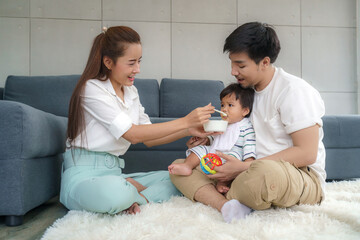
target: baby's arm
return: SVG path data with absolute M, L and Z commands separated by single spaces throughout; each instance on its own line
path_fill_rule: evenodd
M 244 160 L 246 162 L 254 161 L 256 159 L 253 157 L 251 157 Z

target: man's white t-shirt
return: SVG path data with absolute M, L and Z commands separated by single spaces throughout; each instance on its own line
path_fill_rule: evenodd
M 104 81 L 96 79 L 92 79 L 87 81 L 84 92 L 82 96 L 83 104 L 85 112 L 84 117 L 85 117 L 84 142 L 82 143 L 79 135 L 73 142 L 73 147 L 81 147 L 91 151 L 96 151 L 107 152 L 117 156 L 125 154 L 131 143 L 121 136 L 132 127 L 132 124 L 138 125 L 145 124 L 151 124 L 149 117 L 144 111 L 144 109 L 140 102 L 139 96 L 135 86 L 124 86 L 124 101 L 117 96 L 113 87 L 109 79 Z
M 325 149 L 322 142 L 323 136 L 323 127 L 322 117 L 325 113 L 325 108 L 324 103 L 318 91 L 302 79 L 287 73 L 283 69 L 275 67 L 275 73 L 269 85 L 264 89 L 260 91 L 255 91 L 255 95 L 253 109 L 251 116 L 251 121 L 255 130 L 256 138 L 256 150 L 258 159 L 264 157 L 268 156 L 293 146 L 293 143 L 290 134 L 297 131 L 317 124 L 320 126 L 319 131 L 319 142 L 317 158 L 315 163 L 309 166 L 318 176 L 324 192 L 326 175 L 325 168 Z

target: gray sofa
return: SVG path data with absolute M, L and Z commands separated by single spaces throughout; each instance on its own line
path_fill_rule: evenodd
M 68 75 L 66 76 L 8 76 L 4 89 L 0 89 L 1 98 L 0 105 L 0 216 L 6 216 L 6 225 L 14 226 L 22 224 L 24 214 L 55 196 L 59 193 L 60 176 L 61 172 L 62 154 L 65 148 L 65 138 L 67 122 L 68 103 L 73 89 L 80 75 Z M 138 89 L 141 101 L 153 123 L 163 122 L 184 116 L 196 107 L 205 105 L 210 102 L 219 109 L 219 94 L 224 86 L 221 81 L 203 80 L 162 79 L 160 86 L 156 79 L 135 79 L 135 85 Z M 349 116 L 324 116 L 325 145 L 327 152 L 327 166 L 328 180 L 339 179 L 347 179 L 360 177 L 360 129 L 360 116 L 356 115 Z M 185 156 L 187 138 L 169 144 L 148 148 L 142 144 L 132 145 L 129 150 L 123 157 L 126 162 L 124 173 L 165 169 L 175 158 L 181 158 Z

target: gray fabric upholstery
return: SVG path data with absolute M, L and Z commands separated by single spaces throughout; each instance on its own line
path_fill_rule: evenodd
M 64 151 L 66 135 L 65 131 L 67 126 L 67 118 L 58 116 L 48 113 L 42 111 L 21 103 L 3 100 L 0 103 L 0 113 L 7 113 L 0 116 L 0 131 L 3 135 L 0 139 L 0 147 L 5 150 L 0 156 L 0 160 L 5 159 L 26 159 L 52 156 Z
M 162 117 L 173 118 L 182 117 L 186 115 L 195 108 L 205 106 L 211 102 L 218 110 L 220 107 L 220 101 L 219 97 L 220 93 L 224 87 L 224 85 L 221 81 L 209 80 L 195 80 L 173 79 L 165 78 L 161 80 L 160 89 L 160 116 Z
M 134 84 L 138 90 L 138 92 L 140 97 L 140 101 L 145 109 L 145 111 L 149 116 L 150 117 L 159 117 L 159 86 L 157 80 L 153 79 L 135 79 Z
M 0 160 L 1 167 L 0 168 L 0 215 L 22 216 L 30 210 L 40 205 L 55 196 L 58 195 L 60 187 L 60 172 L 62 160 L 62 156 L 58 154 L 58 155 L 41 158 L 25 159 L 18 158 L 7 160 Z
M 323 118 L 324 130 L 324 144 L 326 148 L 326 165 L 327 179 L 341 179 L 360 178 L 360 115 L 349 115 L 347 116 L 326 116 Z
M 8 76 L 5 85 L 4 100 L 17 101 L 47 112 L 55 114 L 55 115 L 67 117 L 68 113 L 68 106 L 72 92 L 80 76 L 78 75 L 66 75 L 62 76 Z
M 20 216 L 37 206 L 45 202 L 58 194 L 60 181 L 60 167 L 62 160 L 61 154 L 65 148 L 65 134 L 67 118 L 58 116 L 38 110 L 30 106 L 17 102 L 2 100 L 0 104 L 0 180 L 0 215 L 11 215 Z

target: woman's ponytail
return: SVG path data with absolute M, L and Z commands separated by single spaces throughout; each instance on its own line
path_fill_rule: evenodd
M 133 43 L 140 44 L 140 37 L 136 31 L 128 27 L 122 26 L 118 26 L 114 27 L 110 27 L 109 29 L 103 28 L 103 32 L 98 35 L 94 40 L 85 68 L 74 90 L 70 100 L 68 116 L 68 123 L 67 134 L 68 142 L 72 147 L 72 143 L 77 136 L 81 135 L 81 142 L 83 143 L 84 136 L 81 134 L 85 126 L 84 111 L 82 104 L 82 98 L 81 96 L 85 87 L 86 82 L 91 79 L 107 80 L 111 70 L 107 69 L 103 62 L 104 56 L 108 56 L 116 65 L 117 58 L 123 56 L 126 46 Z

